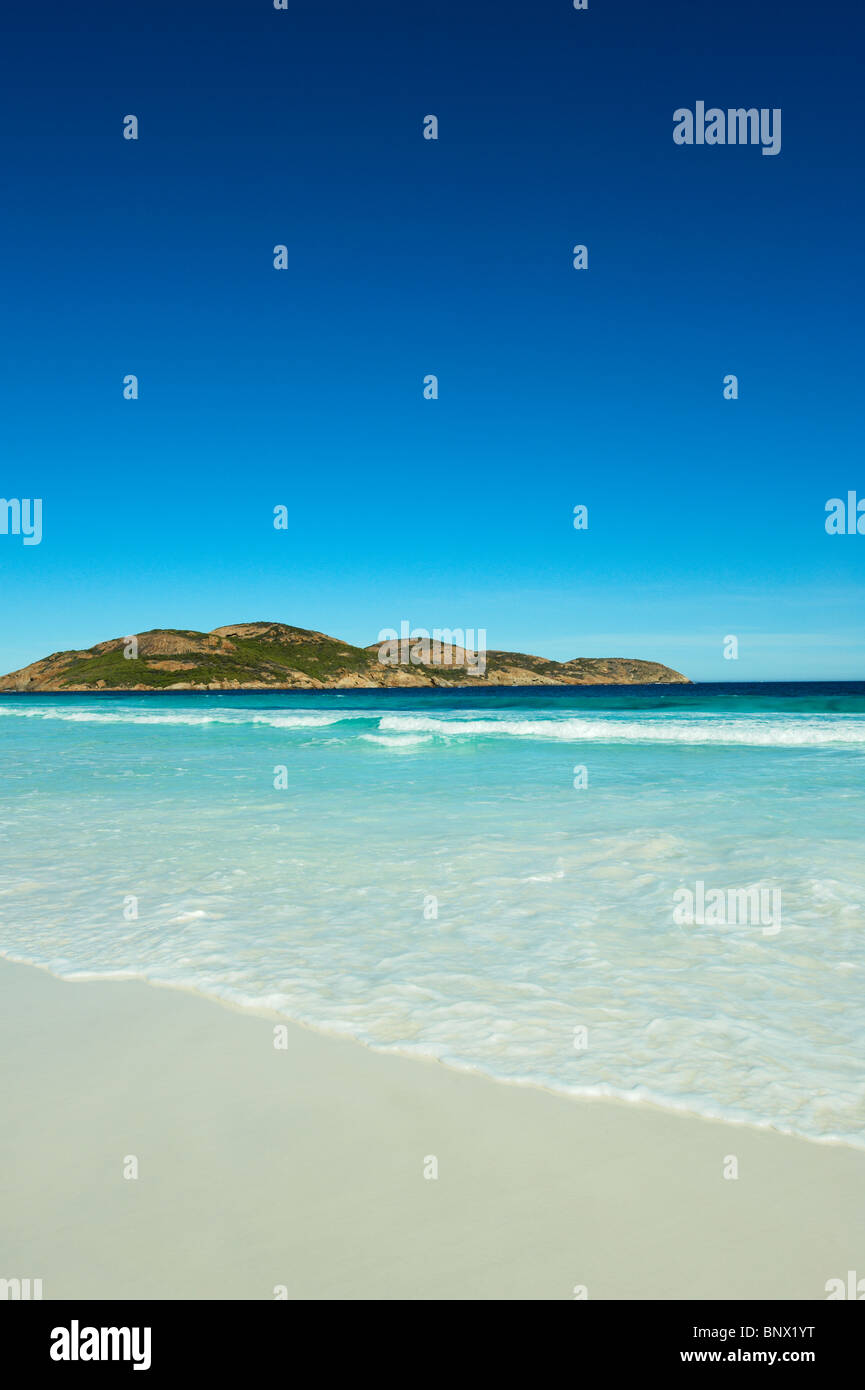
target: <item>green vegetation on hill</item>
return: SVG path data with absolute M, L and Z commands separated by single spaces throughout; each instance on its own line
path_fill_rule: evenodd
M 576 659 L 565 664 L 522 653 L 488 651 L 485 674 L 478 676 L 457 665 L 407 663 L 396 666 L 378 662 L 378 646 L 363 649 L 320 633 L 277 623 L 256 622 L 218 628 L 209 633 L 159 628 L 137 635 L 138 655 L 127 659 L 128 638 L 116 638 L 83 651 L 59 652 L 0 679 L 0 691 L 20 691 L 92 689 L 167 689 L 179 687 L 290 687 L 347 685 L 386 686 L 444 684 L 479 685 L 488 684 L 684 682 L 685 678 L 658 663 L 620 659 Z
M 122 645 L 94 656 L 79 656 L 66 667 L 58 682 L 62 688 L 103 681 L 109 689 L 144 685 L 156 689 L 179 683 L 202 684 L 257 681 L 280 684 L 290 672 L 323 682 L 353 675 L 368 677 L 372 663 L 367 652 L 334 639 L 319 639 L 310 633 L 310 639 L 282 643 L 261 638 L 233 636 L 225 640 L 234 649 L 228 652 L 200 652 L 192 647 L 174 652 L 167 659 L 142 650 L 135 661 L 125 657 Z M 167 669 L 150 663 L 164 659 L 170 660 L 173 665 L 183 663 L 180 669 Z

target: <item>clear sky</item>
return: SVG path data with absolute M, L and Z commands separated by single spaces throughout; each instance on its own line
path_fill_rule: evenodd
M 0 534 L 0 669 L 138 630 L 276 619 L 366 644 L 404 619 L 423 627 L 486 628 L 488 645 L 552 656 L 626 656 L 661 660 L 700 680 L 865 678 L 865 536 L 827 536 L 825 501 L 865 487 L 863 452 L 862 10 L 858 4 L 595 0 L 576 12 L 570 0 L 292 1 L 280 12 L 267 0 L 59 4 L 52 1 L 7 16 L 0 46 L 4 286 L 0 496 L 43 499 L 43 543 Z M 706 106 L 782 108 L 782 151 L 673 144 L 673 111 Z M 122 399 L 125 374 L 139 376 L 139 400 Z M 574 244 L 588 245 L 589 270 L 572 268 Z M 123 140 L 124 115 L 138 115 L 139 140 Z M 723 400 L 725 374 L 738 375 L 739 400 Z M 574 505 L 589 506 L 588 530 L 573 530 Z M 425 115 L 439 116 L 439 140 L 422 138 Z M 439 400 L 422 398 L 426 374 L 439 376 Z M 289 247 L 289 269 L 273 269 L 274 245 Z M 739 661 L 723 659 L 724 637 L 739 637 Z M 273 507 L 288 506 L 288 529 L 273 529 Z

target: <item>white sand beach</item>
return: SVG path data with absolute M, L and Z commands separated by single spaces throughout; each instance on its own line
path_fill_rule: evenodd
M 505 1084 L 289 1025 L 287 1048 L 274 1048 L 274 1018 L 238 1012 L 201 997 L 131 981 L 64 982 L 37 968 L 0 961 L 0 1031 L 2 1035 L 0 1275 L 43 1280 L 43 1298 L 197 1298 L 270 1299 L 281 1285 L 291 1299 L 573 1299 L 578 1285 L 593 1299 L 824 1299 L 826 1281 L 861 1266 L 865 1247 L 865 1151 L 628 1103 L 574 1099 Z M 723 1178 L 727 1156 L 738 1159 L 738 1179 Z M 138 1179 L 123 1177 L 129 1155 L 138 1160 Z M 432 1155 L 438 1160 L 438 1178 L 424 1178 Z

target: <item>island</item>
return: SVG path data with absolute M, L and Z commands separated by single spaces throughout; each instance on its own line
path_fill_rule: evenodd
M 0 693 L 42 692 L 236 690 L 510 686 L 686 684 L 689 678 L 657 662 L 627 658 L 577 658 L 562 662 L 516 652 L 487 650 L 481 660 L 457 645 L 440 642 L 393 644 L 392 654 L 381 643 L 362 648 L 322 633 L 275 622 L 251 622 L 219 627 L 209 632 L 160 628 L 102 642 L 88 649 L 57 652 L 0 678 Z

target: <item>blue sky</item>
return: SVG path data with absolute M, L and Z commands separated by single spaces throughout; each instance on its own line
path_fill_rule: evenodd
M 661 660 L 700 680 L 865 678 L 863 537 L 825 534 L 825 501 L 865 487 L 862 453 L 862 137 L 858 9 L 794 3 L 712 7 L 591 0 L 583 13 L 563 1 L 412 4 L 214 3 L 47 6 L 6 24 L 0 61 L 5 327 L 0 496 L 43 498 L 42 545 L 0 534 L 0 669 L 135 631 L 273 618 L 368 644 L 390 625 L 486 628 L 488 645 L 559 657 L 612 655 Z M 673 144 L 673 110 L 706 105 L 782 108 L 782 151 Z M 589 271 L 571 268 L 575 243 L 589 246 Z M 140 117 L 139 141 L 121 138 L 126 113 Z M 440 117 L 439 141 L 421 138 L 426 114 Z M 121 398 L 126 373 L 139 376 L 139 400 Z M 739 376 L 739 400 L 722 399 L 725 374 Z M 289 246 L 289 270 L 273 270 L 275 244 Z M 439 400 L 422 399 L 426 374 L 439 376 Z M 571 525 L 576 503 L 589 506 L 588 531 Z M 739 637 L 739 661 L 723 660 L 726 635 Z M 275 505 L 289 507 L 288 530 L 272 528 Z

